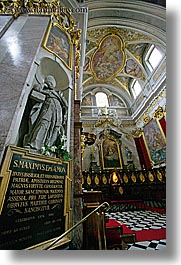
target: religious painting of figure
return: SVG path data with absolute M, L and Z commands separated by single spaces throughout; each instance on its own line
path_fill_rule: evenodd
M 126 62 L 126 65 L 124 69 L 126 74 L 139 78 L 141 78 L 143 74 L 142 75 L 142 71 L 138 63 L 132 59 L 128 59 Z
M 121 159 L 119 146 L 117 142 L 116 141 L 112 139 L 106 138 L 107 139 L 103 139 L 101 147 L 102 155 L 102 159 L 103 169 L 107 169 L 122 168 L 122 163 Z
M 137 44 L 133 44 L 127 45 L 127 47 L 136 57 L 140 57 L 142 54 L 147 44 L 141 43 L 135 43 Z
M 111 78 L 119 72 L 123 67 L 125 60 L 125 55 L 121 38 L 119 36 L 112 34 L 108 35 L 102 39 L 98 47 L 95 51 L 92 57 L 91 64 L 91 69 L 95 78 L 101 80 L 107 80 Z
M 151 161 L 155 164 L 162 163 L 166 161 L 166 139 L 164 134 L 159 123 L 159 120 L 151 119 L 151 121 L 147 124 L 144 127 L 144 135 L 148 152 L 150 156 Z
M 48 37 L 44 42 L 43 47 L 47 49 L 47 50 L 55 55 L 62 60 L 64 64 L 70 69 L 72 68 L 72 62 L 71 64 L 72 56 L 72 45 L 69 37 L 67 33 L 62 29 L 61 29 L 59 25 L 55 23 L 53 23 L 52 25 L 51 23 L 49 30 Z

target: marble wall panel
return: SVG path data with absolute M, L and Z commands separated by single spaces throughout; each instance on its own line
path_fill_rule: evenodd
M 2 16 L 1 14 L 0 21 L 0 37 L 1 37 L 13 21 L 14 20 L 12 15 L 4 15 Z
M 0 100 L 0 118 L 2 126 L 0 128 L 0 152 L 2 156 L 2 154 L 6 144 L 14 144 L 11 141 L 11 133 L 16 133 L 10 128 L 16 126 L 16 130 L 18 130 L 17 124 L 21 122 L 15 118 L 21 116 L 16 113 L 21 110 L 20 106 L 21 102 L 20 99 L 22 92 L 26 94 L 26 81 L 27 77 L 35 59 L 38 49 L 41 45 L 49 20 L 49 17 L 44 16 L 20 16 L 14 21 L 2 37 L 0 41 L 0 89 L 1 93 Z M 9 135 L 8 138 L 8 143 L 7 140 L 7 135 Z M 24 86 L 25 90 L 23 92 Z

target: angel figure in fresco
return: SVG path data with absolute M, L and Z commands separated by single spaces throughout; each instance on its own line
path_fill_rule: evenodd
M 93 58 L 93 62 L 92 67 L 93 65 L 93 70 L 98 78 L 100 79 L 104 79 L 109 78 L 120 69 L 121 66 L 123 61 L 123 53 L 121 49 L 121 41 L 114 36 L 114 37 L 107 36 L 103 41 L 100 46 L 95 53 Z
M 138 63 L 132 60 L 133 59 L 128 59 L 126 63 L 125 70 L 126 73 L 128 74 L 136 77 L 139 78 L 142 76 L 142 72 L 138 64 L 136 64 Z
M 68 48 L 65 46 L 67 46 L 64 39 L 62 38 L 60 38 L 51 33 L 50 41 L 50 45 L 47 46 L 48 50 L 49 49 L 61 57 L 63 56 L 66 59 L 68 59 Z

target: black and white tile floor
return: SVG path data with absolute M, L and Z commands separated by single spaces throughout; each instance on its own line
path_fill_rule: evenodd
M 166 250 L 166 239 L 161 239 L 163 240 L 158 240 L 146 241 L 136 242 L 132 244 L 128 244 L 128 246 L 127 250 Z
M 141 210 L 139 211 L 134 211 L 116 212 L 112 212 L 106 213 L 106 217 L 112 218 L 118 221 L 118 222 L 122 222 L 134 232 L 134 231 L 138 231 L 151 229 L 157 229 L 166 228 L 166 214 L 161 214 L 157 212 L 153 212 L 148 210 Z M 136 242 L 133 244 L 128 244 L 128 246 L 127 250 L 162 250 L 166 249 L 166 239 L 161 239 L 163 240 L 156 240 L 148 241 Z

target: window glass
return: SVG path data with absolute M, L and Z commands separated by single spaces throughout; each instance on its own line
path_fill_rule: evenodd
M 137 79 L 133 84 L 132 89 L 133 95 L 135 99 L 140 93 L 142 89 L 140 84 Z
M 153 45 L 152 45 L 149 50 L 146 57 L 146 62 L 151 72 L 152 71 L 157 67 L 157 66 L 160 62 L 163 57 L 163 53 L 161 53 L 161 52 L 158 48 Z
M 108 98 L 106 94 L 102 92 L 97 92 L 95 96 L 96 96 L 96 103 L 98 107 L 109 107 Z
M 153 68 L 157 68 L 156 67 L 159 63 L 161 60 L 163 56 L 161 52 L 156 48 L 155 47 L 150 55 L 149 60 L 149 61 Z

